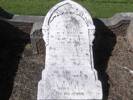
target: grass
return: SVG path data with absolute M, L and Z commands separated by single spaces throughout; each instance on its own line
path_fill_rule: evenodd
M 133 12 L 133 1 L 131 0 L 74 0 L 76 1 L 83 5 L 85 8 L 89 10 L 93 17 L 97 17 L 101 18 L 110 17 L 114 15 L 115 13 L 120 12 Z M 0 0 L 0 7 L 1 7 L 11 13 L 25 15 L 40 15 L 45 16 L 49 9 L 61 0 Z

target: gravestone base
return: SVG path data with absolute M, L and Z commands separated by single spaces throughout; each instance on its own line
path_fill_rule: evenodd
M 49 71 L 47 70 L 43 71 L 43 75 L 41 76 L 44 76 L 40 82 L 39 81 L 38 94 L 38 100 L 45 100 L 49 99 L 51 100 L 68 99 L 66 100 L 75 99 L 81 99 L 79 100 L 88 99 L 97 99 L 102 100 L 102 92 L 101 85 L 100 81 L 96 81 L 94 75 L 93 76 L 94 72 L 93 71 L 89 71 L 81 69 L 82 70 L 70 70 L 66 69 L 62 68 L 64 69 L 59 69 L 57 70 L 55 69 L 51 71 L 50 69 Z

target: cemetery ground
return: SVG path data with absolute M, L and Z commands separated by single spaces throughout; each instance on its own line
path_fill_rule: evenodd
M 29 33 L 24 32 L 28 28 L 24 27 L 22 32 L 22 30 L 5 21 L 0 20 L 0 49 L 0 100 L 35 100 L 37 93 L 37 87 L 38 83 L 41 78 L 41 73 L 44 68 L 44 60 L 43 62 L 44 55 L 40 54 L 33 54 L 32 49 L 30 37 Z M 133 49 L 129 43 L 127 37 L 126 33 L 121 32 L 123 31 L 118 31 L 118 34 L 110 30 L 104 23 L 97 19 L 94 19 L 94 23 L 98 29 L 96 31 L 93 50 L 94 50 L 94 57 L 95 65 L 99 75 L 99 79 L 102 81 L 104 96 L 104 100 L 133 100 L 133 75 L 130 70 L 133 70 Z M 53 5 L 57 3 L 57 0 L 48 0 L 49 3 L 46 4 L 44 0 L 20 0 L 13 0 L 9 2 L 9 0 L 0 0 L 0 6 L 6 10 L 10 12 L 15 14 L 30 15 L 41 15 L 45 16 L 47 12 Z M 91 12 L 94 17 L 100 18 L 112 16 L 115 12 L 131 12 L 133 7 L 133 3 L 128 3 L 123 0 L 118 0 L 123 2 L 113 3 L 103 3 L 99 2 L 95 3 L 91 1 L 85 0 L 76 0 L 79 2 Z M 101 29 L 107 30 L 105 32 L 98 27 L 105 27 Z
M 131 0 L 75 0 L 75 1 L 80 3 L 81 4 L 91 12 L 93 17 L 103 18 L 108 17 L 110 17 L 114 15 L 115 13 L 120 12 L 132 12 L 133 10 L 133 1 Z M 41 15 L 45 16 L 45 15 L 51 7 L 55 4 L 61 0 L 20 0 L 22 1 L 18 0 L 11 0 L 13 1 L 7 0 L 0 0 L 0 6 L 4 9 L 11 13 L 25 15 Z
M 40 54 L 33 54 L 32 49 L 30 38 L 29 34 L 24 32 L 23 31 L 27 30 L 26 27 L 22 30 L 21 30 L 17 28 L 5 21 L 0 20 L 0 31 L 1 35 L 0 40 L 0 56 L 1 61 L 0 64 L 0 100 L 34 100 L 37 96 L 37 89 L 38 83 L 41 78 L 41 74 L 40 74 L 44 68 L 44 55 Z M 94 19 L 94 22 L 97 28 L 96 34 L 95 35 L 96 37 L 94 41 L 94 46 L 93 48 L 94 52 L 94 56 L 95 66 L 98 72 L 99 76 L 99 78 L 102 82 L 104 95 L 104 99 L 102 100 L 132 100 L 133 96 L 133 74 L 129 70 L 133 70 L 133 66 L 132 68 L 133 63 L 132 58 L 133 60 L 133 50 L 127 39 L 126 34 L 121 31 L 120 30 L 118 35 L 114 33 L 100 21 L 98 19 Z M 104 31 L 100 30 L 99 27 L 104 27 Z

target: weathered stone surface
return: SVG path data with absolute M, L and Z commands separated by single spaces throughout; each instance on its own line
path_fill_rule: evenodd
M 125 13 L 116 13 L 113 17 L 107 18 L 101 18 L 101 21 L 107 26 L 113 26 L 118 24 L 119 22 L 124 21 L 131 21 L 129 20 L 133 19 L 133 13 L 132 12 L 128 13 L 129 12 Z
M 39 82 L 38 87 L 38 100 L 42 100 L 51 99 L 49 100 L 58 99 L 102 99 L 102 89 L 101 82 L 98 80 L 97 73 L 94 68 L 93 59 L 92 48 L 92 44 L 94 37 L 95 27 L 93 24 L 92 18 L 86 10 L 78 4 L 70 0 L 66 0 L 58 4 L 51 9 L 45 18 L 44 22 L 43 27 L 42 26 L 44 36 L 43 37 L 45 41 L 46 45 L 46 50 L 45 69 L 42 73 L 42 80 Z
M 43 38 L 42 29 L 41 31 L 42 27 L 42 22 L 38 22 L 38 24 L 36 21 L 36 24 L 35 22 L 33 26 L 30 34 L 33 51 L 33 54 L 45 54 L 45 44 Z
M 117 23 L 117 24 L 112 26 L 108 26 L 108 27 L 114 34 L 118 36 L 119 35 L 124 36 L 127 31 L 127 29 L 130 23 L 130 20 L 121 20 L 121 21 Z
M 127 31 L 127 38 L 133 49 L 133 19 L 130 23 L 130 24 Z

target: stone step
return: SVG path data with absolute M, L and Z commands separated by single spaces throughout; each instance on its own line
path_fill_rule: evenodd
M 38 93 L 39 96 L 37 97 L 39 97 L 38 100 L 43 100 L 41 99 L 45 100 L 49 99 L 52 100 L 54 99 L 55 100 L 65 99 L 70 100 L 70 99 L 73 100 L 77 99 L 80 100 L 84 100 L 88 99 L 87 100 L 91 99 L 92 100 L 102 98 L 101 89 L 101 85 L 100 81 L 97 81 L 93 83 L 85 85 L 83 89 L 82 85 L 75 85 L 75 88 L 74 86 L 70 86 L 74 84 L 69 85 L 68 87 L 66 84 L 58 86 L 57 88 L 56 86 L 54 87 L 55 82 L 52 84 L 48 82 L 50 81 L 43 80 L 39 82 Z M 47 99 L 43 99 L 43 98 L 47 98 Z M 59 83 L 57 84 L 59 85 Z M 43 97 L 40 97 L 41 96 Z M 56 99 L 55 98 L 56 96 Z

